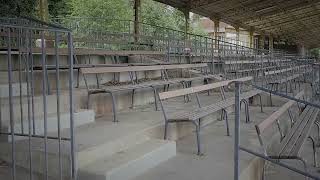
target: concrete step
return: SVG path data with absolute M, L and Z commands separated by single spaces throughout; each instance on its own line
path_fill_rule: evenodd
M 151 139 L 149 137 L 142 133 L 139 133 L 135 134 L 131 134 L 131 135 L 119 138 L 115 138 L 115 139 L 111 141 L 107 141 L 99 144 L 88 147 L 81 147 L 81 144 L 78 145 L 77 159 L 78 166 L 79 168 L 87 166 L 89 164 L 99 160 L 104 157 L 111 156 L 117 153 L 129 148 L 138 144 L 139 144 L 143 143 Z
M 9 84 L 0 84 L 0 98 L 5 98 L 9 97 Z M 13 83 L 12 86 L 12 96 L 15 97 L 20 95 L 20 84 L 18 83 Z M 21 95 L 23 96 L 27 95 L 27 84 L 25 83 L 21 83 Z
M 163 162 L 175 156 L 176 154 L 176 146 L 175 142 L 171 141 L 158 140 L 153 139 L 137 145 L 126 150 L 117 153 L 112 156 L 101 159 L 93 163 L 79 169 L 78 173 L 79 177 L 79 180 L 86 180 L 90 179 L 101 180 L 126 180 L 130 179 Z
M 18 97 L 14 97 L 13 100 L 13 107 L 14 121 L 16 122 L 20 122 L 22 116 L 23 121 L 27 121 L 28 117 L 28 100 L 27 96 L 22 96 L 22 98 Z M 1 119 L 2 123 L 6 123 L 6 122 L 10 121 L 10 113 L 9 98 L 2 98 L 1 101 Z M 52 114 L 57 112 L 57 99 L 56 95 L 47 95 L 47 112 L 48 114 Z M 43 104 L 43 100 L 42 96 L 36 96 L 33 98 L 34 104 L 34 116 L 42 116 L 44 107 Z M 61 94 L 60 99 L 60 111 L 67 111 L 69 108 L 69 99 L 68 95 L 64 94 Z M 30 108 L 30 113 L 32 113 L 32 107 L 31 102 L 32 102 L 31 98 L 29 98 Z
M 5 66 L 6 71 L 0 71 L 0 84 L 8 84 L 8 77 L 7 66 Z M 12 71 L 12 82 L 14 83 L 18 83 L 19 81 L 19 72 L 17 71 Z M 22 82 L 25 82 L 26 73 L 22 72 Z
M 95 114 L 93 110 L 78 110 L 78 111 L 74 113 L 74 123 L 75 127 L 94 122 L 95 118 Z M 56 113 L 52 113 L 47 115 L 47 128 L 48 126 L 47 132 L 50 133 L 54 133 L 58 131 L 58 120 L 57 115 Z M 19 133 L 28 134 L 29 132 L 29 123 L 27 119 L 26 119 L 22 122 L 24 123 L 18 122 L 16 122 L 14 128 L 15 133 Z M 35 132 L 38 136 L 44 134 L 44 122 L 43 115 L 41 116 L 35 117 L 35 122 L 34 120 L 35 128 Z M 70 125 L 70 116 L 69 112 L 62 112 L 64 113 L 60 113 L 60 124 L 61 130 L 65 129 L 69 129 Z M 6 124 L 2 124 L 2 130 L 5 132 L 10 132 L 10 127 L 9 123 L 4 123 Z M 15 140 L 18 140 L 25 139 L 25 137 L 21 137 L 17 136 Z M 11 141 L 11 137 L 5 138 L 7 136 L 2 136 L 2 140 L 4 139 L 3 138 L 8 140 Z M 31 126 L 31 132 L 33 132 L 33 126 Z M 33 124 L 33 122 L 30 123 Z

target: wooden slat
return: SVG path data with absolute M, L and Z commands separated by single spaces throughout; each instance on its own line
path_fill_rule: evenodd
M 165 55 L 166 53 L 167 52 L 153 51 L 132 51 L 118 50 L 120 51 L 101 49 L 97 49 L 79 48 L 75 48 L 74 50 L 74 54 L 77 55 L 100 55 L 105 56 L 103 55 L 117 56 L 121 56 L 140 55 Z M 59 48 L 58 51 L 60 56 L 67 56 L 68 54 L 68 49 L 66 48 Z M 45 48 L 45 51 L 46 55 L 55 55 L 55 49 L 53 48 Z M 32 50 L 33 54 L 38 55 L 36 54 L 41 54 L 42 52 L 41 48 L 32 48 Z M 28 51 L 29 50 L 21 48 L 23 49 L 20 49 L 21 52 L 28 53 Z M 13 49 L 12 54 L 19 54 L 19 52 L 18 50 L 14 51 Z M 0 54 L 7 54 L 7 51 L 2 51 L 4 50 L 0 51 Z
M 176 90 L 165 92 L 159 93 L 159 98 L 162 100 L 171 98 L 185 95 L 199 92 L 208 90 L 213 89 L 224 86 L 226 86 L 231 83 L 234 82 L 238 81 L 240 82 L 244 82 L 252 80 L 252 77 L 243 77 L 245 78 L 241 78 L 232 80 L 223 81 L 209 84 L 205 85 L 188 88 Z
M 290 100 L 282 106 L 276 111 L 267 118 L 264 120 L 259 124 L 256 126 L 259 128 L 259 132 L 262 133 L 264 132 L 264 130 L 271 126 L 276 120 L 292 106 L 295 102 L 296 101 Z M 300 91 L 295 97 L 297 99 L 301 98 L 304 94 L 304 91 Z
M 126 72 L 131 72 L 148 71 L 161 70 L 168 69 L 166 70 L 175 69 L 196 68 L 202 67 L 206 67 L 208 65 L 203 63 L 204 64 L 188 64 L 170 65 L 163 65 L 145 66 L 137 66 L 119 67 L 95 67 L 81 68 L 81 73 L 86 74 L 98 74 L 107 73 Z
M 290 155 L 297 156 L 301 150 L 301 148 L 303 144 L 307 139 L 310 133 L 316 119 L 319 112 L 319 110 L 314 108 L 313 108 L 314 110 L 312 115 L 308 121 L 307 125 L 303 128 L 302 133 L 298 133 L 300 134 L 297 141 L 296 140 L 294 144 L 291 148 Z M 288 145 L 290 145 L 289 143 Z
M 257 61 L 249 60 L 238 60 L 236 61 L 225 61 L 225 64 L 229 64 L 227 65 L 232 64 L 255 64 L 264 63 L 268 63 L 283 62 L 287 62 L 292 60 L 272 60 L 274 61 L 268 60 L 261 60 Z
M 291 150 L 294 145 L 298 140 L 301 135 L 302 132 L 306 130 L 307 129 L 305 129 L 309 121 L 313 114 L 315 109 L 311 107 L 308 107 L 304 110 L 308 110 L 307 112 L 300 121 L 295 123 L 293 127 L 291 128 L 289 132 L 285 137 L 281 143 L 279 154 L 280 155 L 290 155 Z
M 296 70 L 297 69 L 306 67 L 308 65 L 301 65 L 303 66 L 299 66 L 288 68 L 286 68 L 278 70 L 271 71 L 265 72 L 265 75 L 270 75 L 277 74 L 290 71 L 292 70 Z

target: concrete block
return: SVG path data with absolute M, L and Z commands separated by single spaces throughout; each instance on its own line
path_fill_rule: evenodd
M 94 122 L 95 118 L 95 114 L 93 110 L 78 110 L 80 111 L 74 113 L 74 119 L 75 127 L 85 124 Z M 48 114 L 47 119 L 47 131 L 48 133 L 57 132 L 58 130 L 58 121 L 57 114 L 53 113 L 55 114 Z M 69 129 L 70 125 L 70 116 L 69 112 L 65 112 L 60 114 L 60 130 L 67 129 Z M 44 123 L 43 116 L 39 117 L 36 117 L 34 123 L 35 121 L 35 132 L 38 136 L 44 134 Z M 28 121 L 24 121 L 22 126 L 21 123 L 16 123 L 14 128 L 16 133 L 22 133 L 22 127 L 23 127 L 24 132 L 23 130 L 24 135 L 29 133 L 29 126 Z M 28 137 L 22 137 L 16 136 L 15 140 L 27 139 L 26 138 Z M 7 127 L 2 128 L 8 131 L 6 132 L 10 132 L 10 127 L 8 124 Z M 10 143 L 12 137 L 8 136 L 7 136 Z M 33 127 L 31 127 L 31 131 L 33 132 Z
M 89 147 L 84 149 L 77 152 L 77 160 L 78 166 L 79 168 L 87 166 L 89 164 L 99 160 L 104 157 L 110 156 L 117 153 L 117 152 L 122 151 L 138 144 L 142 144 L 142 143 L 147 141 L 151 139 L 147 136 L 142 132 L 143 133 L 131 134 L 125 137 L 119 138 L 113 140 L 98 144 L 99 145 Z
M 9 97 L 9 84 L 0 84 L 0 98 L 5 98 Z M 12 86 L 12 96 L 19 96 L 20 94 L 20 84 L 18 83 L 13 83 Z M 21 95 L 27 95 L 27 84 L 25 83 L 21 83 Z
M 105 158 L 91 164 L 85 167 L 79 169 L 78 173 L 79 177 L 79 180 L 86 180 L 90 179 L 101 180 L 127 180 L 133 178 L 151 168 L 154 167 L 160 163 L 165 161 L 175 156 L 176 154 L 176 146 L 175 142 L 170 141 L 158 140 L 150 140 L 142 144 L 137 145 L 124 151 L 118 153 L 110 157 Z

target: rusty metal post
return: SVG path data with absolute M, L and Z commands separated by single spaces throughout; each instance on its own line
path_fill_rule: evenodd
M 134 3 L 134 43 L 137 44 L 138 44 L 139 40 L 140 32 L 140 25 L 139 27 L 140 16 L 141 0 L 135 0 Z

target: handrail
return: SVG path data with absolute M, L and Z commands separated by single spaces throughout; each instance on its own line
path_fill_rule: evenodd
M 290 166 L 277 160 L 272 159 L 269 157 L 259 153 L 255 152 L 244 147 L 240 146 L 239 149 L 240 150 L 248 153 L 263 159 L 270 162 L 274 164 L 276 164 L 292 171 L 300 174 L 307 177 L 311 178 L 315 180 L 320 180 L 320 177 L 315 176 L 311 174 L 300 170 L 296 168 Z

